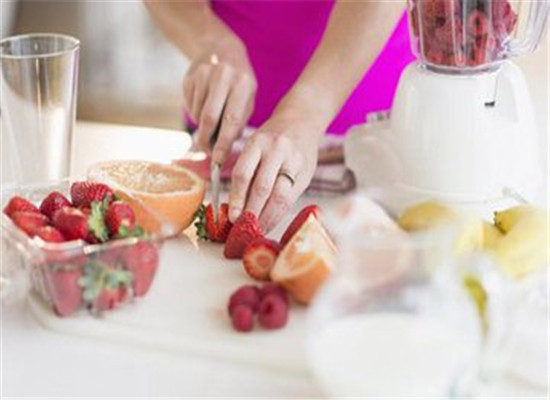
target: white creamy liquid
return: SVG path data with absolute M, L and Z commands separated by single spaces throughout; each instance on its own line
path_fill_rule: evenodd
M 318 334 L 312 343 L 311 354 L 314 369 L 320 382 L 330 395 L 337 397 L 348 396 L 382 397 L 387 396 L 419 397 L 424 396 L 447 396 L 455 380 L 462 374 L 475 349 L 460 332 L 456 332 L 437 321 L 412 315 L 386 313 L 354 317 L 336 321 Z

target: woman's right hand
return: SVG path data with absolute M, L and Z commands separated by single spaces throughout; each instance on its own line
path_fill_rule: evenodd
M 234 141 L 239 137 L 247 123 L 253 109 L 257 83 L 253 70 L 249 62 L 244 45 L 233 40 L 221 40 L 207 47 L 199 56 L 192 60 L 191 65 L 184 79 L 183 88 L 185 109 L 197 125 L 196 136 L 196 143 L 201 150 L 210 151 L 210 138 L 221 118 L 221 127 L 216 144 L 212 151 L 212 161 L 222 165 L 230 153 Z

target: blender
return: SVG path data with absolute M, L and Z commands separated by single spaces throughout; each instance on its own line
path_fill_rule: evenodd
M 431 199 L 455 205 L 484 215 L 496 208 L 516 203 L 518 198 L 532 202 L 542 181 L 538 155 L 538 134 L 531 99 L 523 72 L 509 59 L 535 51 L 544 32 L 550 8 L 549 0 L 527 1 L 493 0 L 408 0 L 408 12 L 413 51 L 419 59 L 404 70 L 399 82 L 389 119 L 379 120 L 351 130 L 344 145 L 346 163 L 355 174 L 361 187 L 390 186 L 411 203 Z M 385 204 L 396 212 L 409 204 Z

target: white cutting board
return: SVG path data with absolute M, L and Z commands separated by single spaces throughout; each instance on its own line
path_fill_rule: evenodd
M 307 328 L 307 307 L 292 303 L 287 326 L 281 330 L 273 331 L 262 330 L 257 323 L 253 332 L 244 334 L 233 331 L 226 309 L 228 299 L 232 292 L 243 284 L 254 283 L 244 272 L 241 260 L 229 261 L 223 257 L 223 245 L 201 242 L 197 249 L 187 237 L 183 236 L 165 243 L 162 249 L 160 265 L 152 287 L 146 297 L 107 313 L 102 318 L 94 318 L 85 311 L 69 318 L 59 318 L 36 296 L 29 296 L 29 309 L 42 325 L 58 332 L 160 350 L 183 354 L 190 353 L 202 356 L 223 358 L 296 373 L 306 374 L 308 370 L 305 347 Z M 270 237 L 279 238 L 282 230 L 288 223 L 291 213 Z M 314 202 L 320 204 L 320 200 L 304 197 L 296 207 L 298 211 L 303 204 Z

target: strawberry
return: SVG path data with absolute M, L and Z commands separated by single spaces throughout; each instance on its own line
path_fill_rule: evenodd
M 50 219 L 53 219 L 55 212 L 62 208 L 71 206 L 71 204 L 67 198 L 64 195 L 57 191 L 54 191 L 44 198 L 40 205 L 40 211 Z
M 82 275 L 80 269 L 64 270 L 57 270 L 47 269 L 46 276 L 53 304 L 54 311 L 60 316 L 66 316 L 71 314 L 79 308 L 82 302 L 82 289 L 79 283 L 79 281 Z
M 201 205 L 197 214 L 198 221 L 194 224 L 197 229 L 197 233 L 200 238 L 205 240 L 209 240 L 214 242 L 225 243 L 233 224 L 229 221 L 228 214 L 228 203 L 222 203 L 219 208 L 218 218 L 215 222 L 213 207 L 211 203 L 207 206 Z
M 66 241 L 61 232 L 55 228 L 50 226 L 42 226 L 35 231 L 35 235 L 39 237 L 46 242 L 58 243 Z
M 65 207 L 55 213 L 53 221 L 54 226 L 63 234 L 66 239 L 71 240 L 81 239 L 90 243 L 105 242 L 108 238 L 108 233 L 103 216 L 103 209 L 101 203 L 93 201 L 91 205 L 91 210 L 89 215 L 74 207 Z
M 249 276 L 256 280 L 265 281 L 269 280 L 270 272 L 274 265 L 279 253 L 279 246 L 278 242 L 265 238 L 258 238 L 244 249 L 243 260 L 244 269 Z
M 92 307 L 96 311 L 102 311 L 107 310 L 114 309 L 119 302 L 121 297 L 119 288 L 110 288 L 106 287 L 108 288 L 104 288 L 97 298 L 95 300 Z
M 12 218 L 14 213 L 19 212 L 31 212 L 38 213 L 40 212 L 36 206 L 26 199 L 19 196 L 13 196 L 3 210 L 4 214 L 11 218 Z
M 24 231 L 27 235 L 31 237 L 35 236 L 37 230 L 42 227 L 46 226 L 48 223 L 48 218 L 40 213 L 25 211 L 20 211 L 12 214 L 12 220 L 17 227 Z
M 73 240 L 80 239 L 85 240 L 88 234 L 88 217 L 81 211 L 73 207 L 66 207 L 54 213 L 53 224 L 68 240 Z
M 106 199 L 110 203 L 114 196 L 112 189 L 108 186 L 102 183 L 87 181 L 80 182 L 75 182 L 71 185 L 70 192 L 72 202 L 75 207 L 90 207 L 93 201 L 102 202 Z
M 318 218 L 320 213 L 319 209 L 317 205 L 308 205 L 301 210 L 295 217 L 286 229 L 281 238 L 279 243 L 281 249 L 289 242 L 294 235 L 301 227 L 311 214 Z
M 122 201 L 118 200 L 110 204 L 107 208 L 105 212 L 105 223 L 110 232 L 111 236 L 118 236 L 121 232 L 121 227 L 125 227 L 127 229 L 133 229 L 135 222 L 135 216 L 134 212 L 130 206 L 126 203 Z
M 148 292 L 155 274 L 159 261 L 159 254 L 156 246 L 149 242 L 142 241 L 134 245 L 130 246 L 123 251 L 121 258 L 123 264 L 133 275 L 133 284 L 134 294 L 137 296 L 143 296 Z
M 229 259 L 235 259 L 242 258 L 246 246 L 259 238 L 263 237 L 263 235 L 256 216 L 250 212 L 243 212 L 231 229 L 226 241 L 224 251 L 224 256 Z

